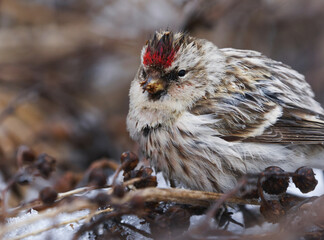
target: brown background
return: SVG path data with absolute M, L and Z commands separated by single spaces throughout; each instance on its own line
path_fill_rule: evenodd
M 83 169 L 93 161 L 103 156 L 118 159 L 121 152 L 129 149 L 136 151 L 136 145 L 130 140 L 126 131 L 125 119 L 128 109 L 128 89 L 139 64 L 139 56 L 141 48 L 145 42 L 156 30 L 169 28 L 174 31 L 185 30 L 197 37 L 208 39 L 220 47 L 230 47 L 257 50 L 274 59 L 288 64 L 306 76 L 307 81 L 312 85 L 318 101 L 324 104 L 324 69 L 322 65 L 324 61 L 324 0 L 220 0 L 216 1 L 154 0 L 121 1 L 49 0 L 1 0 L 0 6 L 0 145 L 2 152 L 0 163 L 3 170 L 15 166 L 15 156 L 17 147 L 22 144 L 30 146 L 37 152 L 45 152 L 57 158 L 60 170 L 71 169 Z

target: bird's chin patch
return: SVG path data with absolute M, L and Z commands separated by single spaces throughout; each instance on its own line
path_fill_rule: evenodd
M 149 100 L 154 101 L 162 100 L 160 99 L 167 94 L 167 91 L 165 90 L 161 90 L 163 91 L 159 91 L 155 93 L 148 93 L 148 96 Z

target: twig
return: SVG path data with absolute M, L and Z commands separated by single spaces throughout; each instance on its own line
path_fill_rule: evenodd
M 72 240 L 76 240 L 84 233 L 92 229 L 93 229 L 93 227 L 97 226 L 101 223 L 111 218 L 116 217 L 129 213 L 130 210 L 128 209 L 120 209 L 122 210 L 118 211 L 111 212 L 105 215 L 100 216 L 99 218 L 92 222 L 87 225 L 84 225 L 77 231 L 72 239 Z
M 211 205 L 211 203 L 217 200 L 225 201 L 229 203 L 240 204 L 244 204 L 259 205 L 257 200 L 249 200 L 237 197 L 232 197 L 227 194 L 208 192 L 199 191 L 182 189 L 172 189 L 146 188 L 142 190 L 137 190 L 127 193 L 124 198 L 117 200 L 120 204 L 128 202 L 135 197 L 140 197 L 143 201 L 148 202 L 156 202 L 165 201 L 174 202 L 180 204 L 188 204 L 196 206 L 202 206 L 207 207 Z
M 124 226 L 132 230 L 133 231 L 138 233 L 144 236 L 145 237 L 149 238 L 153 238 L 151 234 L 147 233 L 147 232 L 137 228 L 134 226 L 127 223 L 125 223 L 121 222 L 120 225 Z
M 121 171 L 124 170 L 125 166 L 127 166 L 128 162 L 126 161 L 124 162 L 119 166 L 115 172 L 115 174 L 112 181 L 112 182 L 113 187 L 116 183 L 117 178 Z
M 21 205 L 17 207 L 9 209 L 8 208 L 6 212 L 2 212 L 3 216 L 6 217 L 13 217 L 17 216 L 20 212 L 31 208 L 42 207 L 43 205 L 40 200 L 37 199 Z M 81 193 L 85 194 L 92 191 L 93 190 L 104 190 L 108 192 L 108 194 L 112 194 L 112 190 L 110 186 L 106 188 L 101 188 L 99 189 L 93 186 L 89 186 L 85 187 L 82 187 L 75 189 L 62 193 L 58 193 L 58 198 L 57 196 L 56 202 L 70 196 L 72 196 L 76 194 L 81 194 Z M 132 185 L 136 182 L 140 181 L 142 179 L 140 178 L 135 178 L 130 180 L 123 183 L 123 186 L 127 186 Z M 0 208 L 1 212 L 2 211 L 4 210 L 1 210 L 6 208 Z M 2 203 L 0 204 L 3 204 L 3 200 Z
M 75 189 L 72 190 L 67 192 L 61 193 L 58 194 L 57 200 L 62 199 L 69 196 L 76 194 L 84 193 L 90 191 L 94 189 L 94 187 L 90 186 L 92 187 L 83 187 Z

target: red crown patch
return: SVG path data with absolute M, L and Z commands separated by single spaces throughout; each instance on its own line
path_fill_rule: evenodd
M 170 67 L 175 58 L 176 53 L 179 49 L 179 46 L 175 45 L 173 41 L 173 35 L 171 32 L 167 32 L 159 39 L 158 39 L 156 33 L 153 38 L 153 39 L 148 42 L 148 45 L 145 53 L 143 59 L 143 64 L 145 65 L 154 66 L 162 68 L 165 68 Z

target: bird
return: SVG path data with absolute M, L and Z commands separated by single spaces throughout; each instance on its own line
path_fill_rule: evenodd
M 186 33 L 161 30 L 155 32 L 143 47 L 140 58 L 141 62 L 134 79 L 131 83 L 129 94 L 129 109 L 127 117 L 127 128 L 131 138 L 137 142 L 143 153 L 155 170 L 163 173 L 164 178 L 174 181 L 177 185 L 194 190 L 214 192 L 225 192 L 234 188 L 240 178 L 249 173 L 258 173 L 270 166 L 277 166 L 287 171 L 292 171 L 301 166 L 322 166 L 324 161 L 324 110 L 314 98 L 314 94 L 304 76 L 283 63 L 271 59 L 256 51 L 227 48 L 219 48 L 210 41 L 193 37 Z

